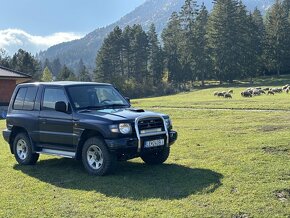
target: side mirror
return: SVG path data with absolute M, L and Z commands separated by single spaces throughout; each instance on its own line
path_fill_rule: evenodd
M 126 100 L 130 105 L 131 101 L 130 103 L 130 98 L 129 97 L 125 97 Z
M 59 101 L 55 103 L 55 109 L 56 111 L 66 113 L 67 111 L 67 107 L 66 103 L 62 101 Z

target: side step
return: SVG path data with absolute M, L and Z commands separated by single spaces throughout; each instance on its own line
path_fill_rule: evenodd
M 59 150 L 47 149 L 41 149 L 43 150 L 36 153 L 43 154 L 52 155 L 59 156 L 67 158 L 75 158 L 76 154 L 75 152 L 63 151 Z

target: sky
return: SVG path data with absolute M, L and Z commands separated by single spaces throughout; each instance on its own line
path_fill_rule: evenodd
M 32 54 L 39 49 L 43 50 L 52 45 L 79 38 L 99 27 L 108 25 L 116 21 L 146 1 L 144 0 L 0 0 L 0 47 L 6 50 L 9 54 L 12 53 L 20 47 L 31 49 Z

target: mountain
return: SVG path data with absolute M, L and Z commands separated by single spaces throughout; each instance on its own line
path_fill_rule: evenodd
M 80 59 L 87 65 L 89 69 L 94 69 L 96 54 L 101 45 L 103 40 L 109 32 L 111 32 L 115 26 L 119 26 L 123 28 L 128 25 L 141 24 L 146 31 L 152 22 L 154 23 L 159 34 L 166 25 L 169 18 L 174 11 L 180 11 L 180 10 L 185 0 L 147 0 L 145 3 L 138 7 L 130 13 L 121 18 L 120 20 L 108 26 L 97 29 L 80 39 L 55 45 L 43 52 L 38 53 L 41 60 L 47 59 L 52 60 L 58 57 L 62 63 L 75 69 Z M 243 1 L 250 11 L 257 7 L 264 12 L 269 7 L 274 0 L 245 0 Z M 210 11 L 212 8 L 212 0 L 197 0 L 200 5 L 203 1 Z

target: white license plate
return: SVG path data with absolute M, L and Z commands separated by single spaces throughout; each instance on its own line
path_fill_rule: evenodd
M 162 146 L 166 143 L 164 143 L 164 139 L 157 139 L 159 140 L 145 141 L 144 146 L 145 148 L 149 148 Z

